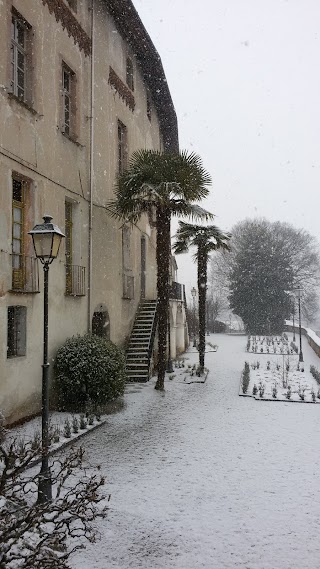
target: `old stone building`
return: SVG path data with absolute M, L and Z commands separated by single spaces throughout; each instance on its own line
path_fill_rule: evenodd
M 48 213 L 65 234 L 58 258 L 51 265 L 49 276 L 49 352 L 51 357 L 67 337 L 90 330 L 108 335 L 115 343 L 123 345 L 130 334 L 140 298 L 156 299 L 155 228 L 147 217 L 136 227 L 121 226 L 107 214 L 106 205 L 112 194 L 117 173 L 126 167 L 129 155 L 137 148 L 176 150 L 178 146 L 176 115 L 160 59 L 131 1 L 127 0 L 3 0 L 0 4 L 0 341 L 0 407 L 9 423 L 40 410 L 43 306 L 42 270 L 34 257 L 29 230 Z

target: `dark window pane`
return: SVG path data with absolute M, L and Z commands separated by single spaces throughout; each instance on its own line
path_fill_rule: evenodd
M 22 182 L 19 180 L 13 179 L 13 200 L 17 201 L 18 202 L 23 202 L 23 193 Z
M 12 306 L 8 307 L 7 330 L 7 357 L 21 356 L 25 355 L 26 351 L 26 307 L 22 306 Z
M 65 71 L 63 73 L 63 86 L 65 90 L 69 92 L 70 90 L 70 74 Z
M 25 68 L 25 56 L 22 52 L 18 51 L 18 66 L 23 72 Z
M 20 87 L 23 91 L 24 89 L 24 81 L 25 77 L 24 72 L 19 69 L 18 70 L 18 75 L 17 73 L 18 79 L 18 87 Z
M 24 47 L 25 43 L 25 30 L 23 26 L 18 22 L 17 23 L 17 41 L 20 46 L 21 44 L 21 47 Z

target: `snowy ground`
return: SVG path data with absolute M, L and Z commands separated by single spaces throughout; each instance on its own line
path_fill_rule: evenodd
M 217 352 L 206 354 L 206 364 L 211 370 L 204 384 L 188 384 L 174 379 L 166 382 L 166 392 L 162 394 L 153 389 L 154 381 L 144 385 L 132 385 L 126 397 L 126 409 L 108 419 L 108 423 L 83 439 L 90 462 L 100 463 L 107 478 L 107 489 L 112 494 L 108 519 L 99 524 L 100 540 L 76 553 L 72 561 L 73 569 L 124 569 L 131 568 L 154 569 L 234 569 L 318 569 L 320 556 L 320 436 L 319 406 L 313 405 L 299 405 L 286 402 L 275 404 L 238 396 L 240 373 L 248 356 L 245 351 L 246 337 L 215 335 L 210 340 L 220 346 Z M 303 339 L 305 360 L 320 367 L 320 361 Z M 190 363 L 194 363 L 196 355 L 191 354 Z

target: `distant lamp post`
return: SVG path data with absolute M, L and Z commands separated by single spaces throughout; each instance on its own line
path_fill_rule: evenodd
M 299 354 L 299 362 L 303 362 L 302 342 L 301 325 L 301 288 L 299 287 L 296 289 L 298 293 L 298 306 L 299 326 L 299 349 L 300 347 Z
M 191 294 L 193 299 L 193 347 L 196 347 L 196 312 L 195 301 L 197 293 L 197 291 L 195 287 L 194 286 L 191 290 Z
M 292 303 L 292 308 L 293 324 L 293 342 L 297 341 L 296 340 L 295 333 L 295 299 L 293 296 Z
M 49 376 L 48 347 L 48 280 L 49 266 L 58 254 L 62 238 L 65 236 L 57 226 L 51 222 L 52 216 L 43 216 L 44 223 L 36 225 L 29 233 L 32 237 L 35 254 L 43 265 L 44 277 L 44 317 L 43 340 L 42 388 L 42 434 L 41 457 L 41 468 L 39 476 L 38 491 L 38 503 L 43 504 L 52 501 L 52 487 L 51 474 L 48 462 L 49 436 Z

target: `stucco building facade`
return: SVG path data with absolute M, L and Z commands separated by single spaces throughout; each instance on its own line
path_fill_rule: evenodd
M 41 394 L 43 299 L 42 270 L 34 257 L 29 230 L 48 213 L 65 234 L 58 258 L 49 269 L 49 353 L 51 358 L 67 337 L 91 330 L 104 333 L 117 344 L 124 345 L 130 333 L 140 297 L 156 299 L 155 228 L 147 216 L 135 227 L 122 226 L 107 213 L 106 206 L 112 196 L 117 173 L 126 167 L 131 153 L 138 148 L 178 150 L 178 140 L 176 116 L 160 59 L 130 0 L 3 0 L 0 4 L 0 348 L 0 407 L 9 423 L 39 411 Z

